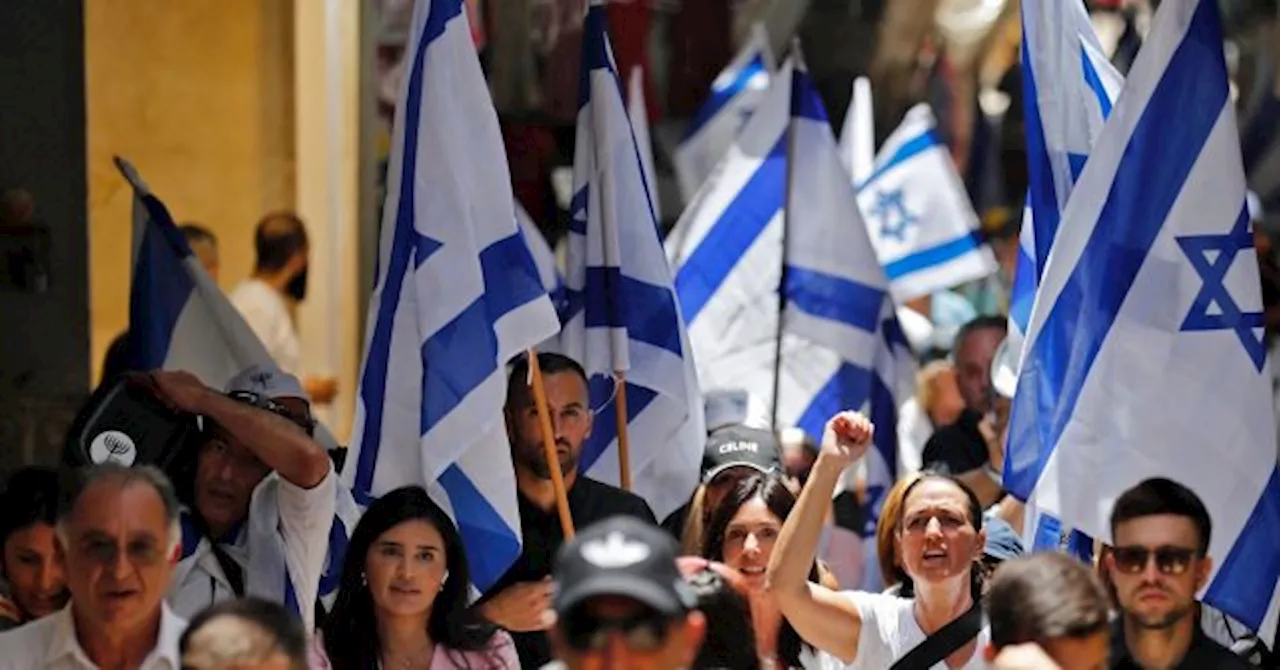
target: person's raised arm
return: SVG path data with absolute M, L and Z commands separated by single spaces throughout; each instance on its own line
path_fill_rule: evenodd
M 206 417 L 227 432 L 231 438 L 251 451 L 266 465 L 292 484 L 304 489 L 311 489 L 321 483 L 331 470 L 329 455 L 297 425 L 285 417 L 232 399 L 206 386 L 195 376 L 183 371 L 155 371 L 149 375 L 160 396 L 178 410 Z
M 856 657 L 862 619 L 853 601 L 821 585 L 808 582 L 808 574 L 815 559 L 821 533 L 835 487 L 843 471 L 865 453 L 872 437 L 873 426 L 863 415 L 853 412 L 843 412 L 830 419 L 825 428 L 820 452 L 796 505 L 785 521 L 772 553 L 767 574 L 767 584 L 788 622 L 806 642 L 851 664 Z

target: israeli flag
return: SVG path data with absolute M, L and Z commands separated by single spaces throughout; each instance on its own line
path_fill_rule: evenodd
M 662 221 L 662 216 L 659 201 L 652 142 L 648 120 L 648 111 L 644 93 L 644 85 L 643 68 L 634 66 L 628 80 L 627 99 L 628 116 L 633 130 L 646 184 L 648 185 L 650 203 L 656 221 Z
M 461 0 L 419 0 L 415 5 L 409 51 L 410 67 L 396 112 L 377 274 L 370 306 L 351 451 L 342 477 L 362 502 L 404 485 L 424 485 L 458 524 L 470 562 L 474 584 L 483 591 L 493 584 L 521 553 L 521 539 L 514 473 L 503 417 L 507 360 L 557 333 L 559 322 L 516 218 L 506 158 L 495 113 L 473 44 Z
M 706 436 L 702 397 L 650 199 L 650 189 L 627 113 L 606 30 L 605 7 L 599 0 L 592 0 L 585 22 L 582 98 L 578 116 L 572 220 L 570 225 L 566 279 L 570 310 L 561 339 L 566 354 L 582 363 L 590 379 L 591 404 L 595 411 L 594 425 L 579 464 L 590 477 L 615 485 L 619 484 L 618 427 L 614 404 L 620 390 L 616 375 L 625 376 L 632 489 L 647 500 L 660 519 L 684 503 L 696 485 Z
M 183 370 L 193 374 L 209 387 L 223 390 L 234 377 L 250 367 L 276 367 L 268 351 L 193 254 L 162 201 L 154 195 L 131 163 L 116 157 L 117 167 L 133 189 L 133 270 L 130 299 L 129 357 L 131 370 Z M 325 568 L 318 585 L 291 577 L 283 547 L 285 542 L 276 524 L 263 521 L 274 520 L 275 479 L 266 481 L 255 496 L 265 510 L 249 528 L 256 550 L 249 558 L 247 589 L 253 594 L 287 605 L 309 622 L 314 617 L 314 598 L 330 604 L 336 595 L 349 536 L 361 513 L 347 488 L 338 485 Z M 192 557 L 207 539 L 184 513 L 182 560 Z M 191 569 L 180 563 L 179 571 Z
M 789 62 L 775 78 L 770 90 L 713 179 L 682 218 L 669 240 L 668 253 L 677 269 L 676 288 L 686 318 L 703 389 L 751 388 L 774 412 L 775 426 L 797 426 L 816 438 L 831 415 L 845 408 L 868 408 L 877 375 L 877 354 L 886 351 L 884 325 L 894 314 L 886 280 L 869 239 L 821 103 L 807 73 Z M 868 486 L 882 490 L 892 482 L 896 453 L 879 442 L 868 463 Z M 882 378 L 886 390 L 896 385 Z
M 1016 368 L 1039 280 L 1038 268 L 1043 268 L 1069 197 L 1122 87 L 1124 79 L 1105 56 L 1084 6 L 1078 2 L 1054 2 L 1050 3 L 1027 3 L 1022 9 L 1023 38 L 1022 53 L 1028 164 L 1030 183 L 1020 236 L 1018 257 L 1011 294 L 1008 337 Z M 1064 529 L 1060 520 L 1028 503 L 1024 516 L 1024 545 L 1035 551 L 1061 549 Z M 1092 541 L 1078 532 L 1068 532 L 1068 550 L 1083 557 L 1092 554 Z M 1019 451 L 1021 445 L 1009 443 L 1008 452 Z
M 874 169 L 875 147 L 875 131 L 873 101 L 870 80 L 866 77 L 859 77 L 854 81 L 851 99 L 840 137 L 839 151 L 842 161 L 852 177 L 854 184 L 860 184 L 870 177 Z
M 1280 576 L 1280 484 L 1257 261 L 1245 206 L 1246 193 L 1234 107 L 1229 95 L 1219 11 L 1213 0 L 1166 0 L 1156 14 L 1152 30 L 1068 202 L 1043 273 L 1029 323 L 1010 426 L 1012 442 L 1023 446 L 1006 458 L 1005 487 L 1076 528 L 1097 537 L 1109 537 L 1109 515 L 1117 495 L 1144 479 L 1158 475 L 1180 481 L 1197 492 L 1209 509 L 1214 526 L 1209 553 L 1215 569 L 1202 598 L 1265 636 L 1272 637 L 1277 621 L 1277 583 Z
M 979 238 L 979 221 L 947 149 L 936 132 L 937 121 L 928 105 L 921 103 L 909 110 L 902 123 L 887 140 L 877 156 L 872 174 L 857 186 L 859 204 L 870 230 L 872 242 L 888 276 L 894 298 L 903 302 L 991 275 L 997 268 L 993 253 Z
M 733 144 L 744 123 L 751 117 L 769 85 L 771 73 L 775 66 L 767 34 L 762 24 L 755 24 L 749 37 L 733 60 L 714 81 L 708 98 L 690 122 L 682 140 L 673 153 L 673 161 L 683 201 L 687 203 L 692 202 L 698 190 L 711 174 Z

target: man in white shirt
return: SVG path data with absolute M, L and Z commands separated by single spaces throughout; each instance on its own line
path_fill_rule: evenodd
M 57 523 L 57 532 L 72 602 L 59 612 L 0 636 L 0 670 L 96 670 L 100 668 L 123 668 L 143 670 L 175 670 L 180 667 L 179 641 L 186 625 L 164 602 L 180 547 L 179 504 L 171 484 L 161 471 L 149 466 L 133 468 L 111 463 L 82 470 L 63 492 Z
M 293 307 L 305 300 L 307 291 L 309 244 L 305 227 L 301 219 L 291 212 L 277 212 L 266 215 L 258 224 L 255 233 L 255 265 L 253 275 L 235 288 L 228 297 L 280 367 L 291 374 L 301 375 L 301 345 L 293 314 Z M 332 402 L 338 390 L 334 377 L 309 377 L 304 379 L 304 388 L 311 399 L 322 405 Z
M 342 493 L 329 455 L 308 435 L 314 425 L 297 379 L 275 368 L 250 367 L 231 381 L 226 394 L 210 389 L 186 372 L 152 372 L 158 396 L 180 411 L 204 417 L 201 442 L 190 471 L 175 476 L 188 508 L 183 510 L 181 552 L 169 601 L 178 613 L 190 618 L 209 605 L 238 596 L 251 595 L 279 602 L 293 609 L 312 628 L 320 581 L 325 569 L 338 496 Z

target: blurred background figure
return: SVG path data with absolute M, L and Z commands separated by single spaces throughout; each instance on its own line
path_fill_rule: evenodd
M 1062 554 L 1044 553 L 1009 561 L 995 575 L 986 597 L 986 610 L 991 628 L 991 641 L 984 655 L 993 668 L 1009 670 L 1054 667 L 1085 670 L 1106 669 L 1110 645 L 1108 599 L 1102 587 L 1086 565 Z M 1036 646 L 1053 664 L 1047 665 L 1020 665 L 1015 659 L 1038 656 Z
M 0 572 L 3 576 L 3 594 L 0 598 L 0 630 L 7 630 L 53 613 L 65 605 L 68 597 L 63 564 L 57 554 L 55 533 L 58 499 L 58 475 L 53 469 L 28 467 L 11 474 L 0 500 Z

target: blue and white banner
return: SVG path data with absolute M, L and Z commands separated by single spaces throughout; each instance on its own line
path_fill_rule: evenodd
M 648 119 L 648 110 L 644 94 L 644 85 L 643 68 L 635 66 L 630 74 L 626 98 L 628 115 L 634 134 L 640 161 L 643 168 L 644 180 L 649 193 L 649 197 L 655 220 L 662 221 L 651 136 Z
M 1166 0 L 1157 11 L 1149 37 L 1071 195 L 1043 272 L 1028 327 L 1010 426 L 1010 440 L 1020 448 L 1006 457 L 1004 487 L 1061 519 L 1064 524 L 1100 538 L 1110 538 L 1109 515 L 1118 495 L 1148 477 L 1168 477 L 1194 489 L 1207 505 L 1214 525 L 1209 552 L 1215 568 L 1202 598 L 1271 640 L 1277 623 L 1277 584 L 1280 579 L 1280 478 L 1257 260 L 1250 231 L 1239 139 L 1223 53 L 1223 35 L 1217 4 L 1212 0 Z
M 898 301 L 903 302 L 988 276 L 997 270 L 993 252 L 979 239 L 979 220 L 947 149 L 936 132 L 937 122 L 930 108 L 922 103 L 909 110 L 901 125 L 890 136 L 880 150 L 871 176 L 857 185 L 859 203 L 881 263 L 889 277 L 892 293 Z
M 707 100 L 689 123 L 684 137 L 673 153 L 673 161 L 683 201 L 691 204 L 698 191 L 728 152 L 747 120 L 751 117 L 769 85 L 771 74 L 775 66 L 764 25 L 757 24 L 735 58 L 714 80 Z
M 521 537 L 515 480 L 503 415 L 507 360 L 554 335 L 560 326 L 524 236 L 520 231 L 497 117 L 479 64 L 461 0 L 419 0 L 415 5 L 404 90 L 397 106 L 375 285 L 371 301 L 351 449 L 342 477 L 362 502 L 404 485 L 424 485 L 458 523 L 472 569 L 473 582 L 482 591 L 495 583 L 521 553 Z
M 749 389 L 775 410 L 777 426 L 797 426 L 816 439 L 829 416 L 845 408 L 868 409 L 878 384 L 883 397 L 897 385 L 889 351 L 903 352 L 900 332 L 890 339 L 884 329 L 894 314 L 884 272 L 877 260 L 820 101 L 808 74 L 788 63 L 775 78 L 770 90 L 723 164 L 669 238 L 668 253 L 677 267 L 676 288 L 687 319 L 703 389 Z M 892 482 L 896 456 L 890 442 L 878 443 L 868 465 L 868 489 L 882 490 Z M 788 144 L 794 152 L 788 170 Z M 775 377 L 779 396 L 774 403 Z
M 585 22 L 582 99 L 578 117 L 573 206 L 565 277 L 570 309 L 561 338 L 564 353 L 582 363 L 589 377 L 594 424 L 579 465 L 593 479 L 619 484 L 618 425 L 614 404 L 618 390 L 615 373 L 625 377 L 632 487 L 662 519 L 684 503 L 696 485 L 706 437 L 703 402 L 667 260 L 664 255 L 636 138 L 623 103 L 621 81 L 616 70 L 608 40 L 604 5 L 592 0 Z
M 268 351 L 193 254 L 164 204 L 150 190 L 131 163 L 117 157 L 116 165 L 133 189 L 133 271 L 130 296 L 129 365 L 134 370 L 185 370 L 212 388 L 223 390 L 238 373 L 253 367 L 276 368 Z M 260 548 L 250 558 L 247 587 L 253 594 L 287 604 L 308 622 L 314 615 L 314 605 L 299 605 L 317 598 L 330 603 L 338 588 L 346 545 L 360 512 L 347 487 L 337 485 L 334 516 L 326 565 L 318 585 L 293 578 L 286 563 L 284 536 L 276 524 L 266 523 L 253 545 Z M 180 573 L 198 560 L 197 550 L 208 541 L 193 523 L 183 523 L 183 560 L 190 563 L 178 566 Z M 265 487 L 264 495 L 274 496 L 275 487 Z
M 1106 58 L 1084 7 L 1080 2 L 1057 2 L 1049 3 L 1027 3 L 1022 9 L 1023 40 L 1022 49 L 1029 186 L 1019 243 L 1019 252 L 1010 302 L 1008 337 L 1016 370 L 1039 279 L 1039 268 L 1043 268 L 1069 197 L 1123 85 L 1123 77 Z M 1064 529 L 1059 520 L 1028 503 L 1024 518 L 1024 545 L 1034 550 L 1059 550 Z M 1070 532 L 1071 547 L 1092 550 L 1092 542 L 1077 532 Z M 1016 453 L 1021 446 L 1010 443 L 1008 450 Z

